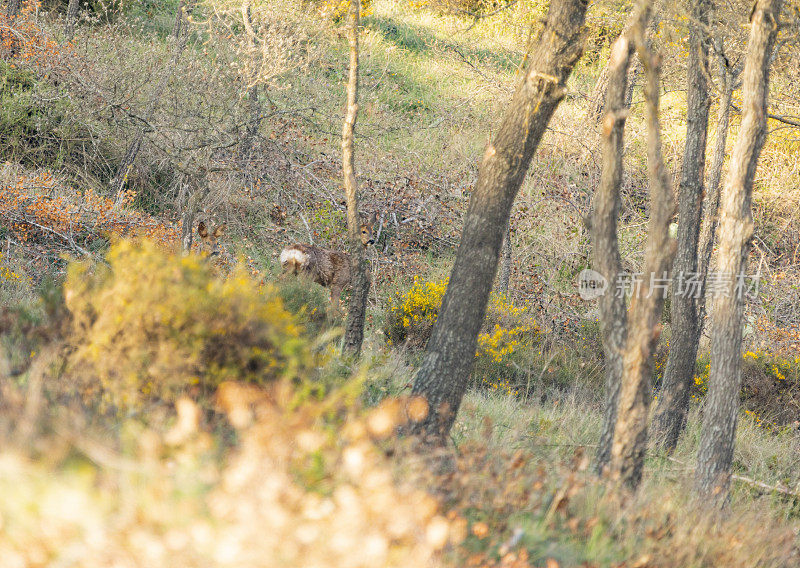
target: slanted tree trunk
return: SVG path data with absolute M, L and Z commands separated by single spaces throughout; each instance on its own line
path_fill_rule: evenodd
M 611 71 L 607 63 L 601 72 L 589 97 L 589 107 L 585 117 L 590 124 L 597 124 L 603 118 Z M 629 66 L 624 100 L 627 108 L 631 105 L 633 93 L 640 70 L 641 65 L 638 59 L 634 59 L 633 64 Z M 622 35 L 626 34 L 629 29 L 629 26 L 623 30 Z
M 731 155 L 730 165 L 721 197 L 721 214 L 717 273 L 731 279 L 726 292 L 715 297 L 714 302 L 711 369 L 696 470 L 696 490 L 700 498 L 720 506 L 726 502 L 729 490 L 741 380 L 741 351 L 743 308 L 743 298 L 737 286 L 737 279 L 746 269 L 753 224 L 751 209 L 752 188 L 759 155 L 766 137 L 766 119 L 770 57 L 777 33 L 782 0 L 757 0 L 753 10 L 742 84 L 743 96 L 741 128 Z
M 513 259 L 512 252 L 510 226 L 508 226 L 503 241 L 501 254 L 502 256 L 502 260 L 499 277 L 498 289 L 501 294 L 508 294 Z
M 591 124 L 597 124 L 605 114 L 607 92 L 611 78 L 610 59 L 601 72 L 590 95 L 586 119 Z M 630 108 L 634 89 L 638 78 L 642 71 L 642 63 L 634 53 L 628 65 L 624 102 L 625 108 Z M 630 15 L 619 37 L 630 37 L 630 30 L 635 23 L 637 15 L 634 10 Z M 646 32 L 648 35 L 652 33 L 657 20 L 653 18 Z
M 707 82 L 708 70 L 708 46 L 706 29 L 708 25 L 710 0 L 696 0 L 692 6 L 687 75 L 687 129 L 679 189 L 678 248 L 673 267 L 674 281 L 671 306 L 672 334 L 669 353 L 653 425 L 654 439 L 670 453 L 676 445 L 688 413 L 689 394 L 694 374 L 699 336 L 697 313 L 697 301 L 701 293 L 700 287 L 691 283 L 700 281 L 697 275 L 698 240 L 702 217 L 704 171 L 710 101 Z
M 615 289 L 618 275 L 623 274 L 617 238 L 617 221 L 621 203 L 619 191 L 622 183 L 623 169 L 624 128 L 628 113 L 625 101 L 629 66 L 634 48 L 629 26 L 625 33 L 618 38 L 612 47 L 608 68 L 609 72 L 608 86 L 605 98 L 605 110 L 601 130 L 602 169 L 600 182 L 593 199 L 592 212 L 589 222 L 594 247 L 593 254 L 593 268 L 605 278 L 609 288 L 598 300 L 601 317 L 601 330 L 605 359 L 605 414 L 595 459 L 596 473 L 602 474 L 610 460 L 623 367 L 622 356 L 627 337 L 625 297 Z
M 342 136 L 343 171 L 347 208 L 347 219 L 351 265 L 352 292 L 350 301 L 343 345 L 343 353 L 359 354 L 362 346 L 368 296 L 370 286 L 369 263 L 360 239 L 360 225 L 358 207 L 357 182 L 355 172 L 354 147 L 354 132 L 358 110 L 357 98 L 358 94 L 358 60 L 359 54 L 358 33 L 360 4 L 360 0 L 350 0 L 348 12 L 349 27 L 348 32 L 350 59 L 349 78 L 347 88 L 347 107 Z
M 565 83 L 582 52 L 583 26 L 587 0 L 552 0 L 544 26 L 529 59 L 528 67 L 503 118 L 494 140 L 486 148 L 479 171 L 478 178 L 465 218 L 461 241 L 442 305 L 420 369 L 415 379 L 412 393 L 426 398 L 429 408 L 426 418 L 415 424 L 414 429 L 426 442 L 443 443 L 454 421 L 465 391 L 475 356 L 477 337 L 484 318 L 487 302 L 497 269 L 499 253 L 513 202 L 523 181 L 531 159 L 551 117 L 566 92 Z
M 644 275 L 640 286 L 634 291 L 629 312 L 629 330 L 623 360 L 623 373 L 608 475 L 613 483 L 636 490 L 641 480 L 647 443 L 647 423 L 651 397 L 652 355 L 661 330 L 660 320 L 676 243 L 669 235 L 669 226 L 674 210 L 673 196 L 668 172 L 663 163 L 660 136 L 659 113 L 659 91 L 660 57 L 651 51 L 645 41 L 645 25 L 649 18 L 650 0 L 643 0 L 640 4 L 641 15 L 633 29 L 638 54 L 643 66 L 645 78 L 645 116 L 647 127 L 648 176 L 650 188 L 650 216 L 645 254 Z
M 188 17 L 192 12 L 198 0 L 181 0 L 178 9 L 172 35 L 175 44 L 172 57 L 168 68 L 163 73 L 151 95 L 143 115 L 144 123 L 138 127 L 133 140 L 129 146 L 123 159 L 118 167 L 117 172 L 111 184 L 111 192 L 115 197 L 118 206 L 122 201 L 124 189 L 131 170 L 143 143 L 146 130 L 156 111 L 171 76 L 175 73 L 180 56 L 186 46 L 188 38 Z
M 79 0 L 69 0 L 66 17 L 65 28 L 65 36 L 68 42 L 74 38 L 74 29 L 77 18 L 79 7 Z

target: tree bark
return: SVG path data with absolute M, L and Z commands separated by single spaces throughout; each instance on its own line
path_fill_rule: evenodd
M 463 233 L 442 305 L 420 369 L 416 376 L 412 392 L 425 398 L 429 409 L 426 418 L 415 424 L 414 431 L 427 442 L 443 443 L 454 421 L 464 394 L 475 356 L 477 337 L 484 318 L 487 302 L 496 272 L 504 231 L 508 224 L 511 207 L 524 178 L 534 152 L 554 111 L 566 93 L 565 83 L 582 52 L 583 25 L 587 0 L 552 0 L 544 26 L 529 60 L 529 65 L 503 118 L 494 140 L 486 148 L 479 171 L 478 179 L 464 221 Z
M 628 73 L 634 49 L 630 25 L 624 34 L 617 39 L 612 47 L 609 64 L 609 78 L 605 101 L 605 110 L 601 133 L 602 169 L 600 182 L 593 199 L 592 214 L 589 220 L 593 243 L 594 269 L 604 277 L 609 287 L 599 299 L 601 330 L 605 359 L 605 415 L 595 460 L 595 471 L 602 475 L 610 460 L 623 367 L 622 356 L 627 337 L 625 297 L 614 290 L 618 275 L 623 274 L 617 239 L 617 221 L 621 203 L 619 191 L 622 183 L 623 171 L 624 128 L 628 112 L 625 102 Z
M 629 313 L 629 330 L 623 360 L 623 374 L 609 469 L 611 482 L 635 490 L 641 481 L 647 444 L 647 423 L 651 397 L 652 355 L 661 330 L 660 321 L 667 284 L 675 250 L 675 242 L 669 235 L 669 225 L 674 212 L 674 203 L 669 174 L 663 162 L 659 120 L 660 57 L 651 51 L 645 41 L 645 25 L 649 18 L 650 1 L 644 0 L 640 3 L 641 16 L 633 30 L 638 54 L 646 77 L 644 94 L 647 131 L 648 176 L 650 187 L 650 216 L 645 254 L 644 275 L 640 286 L 634 290 Z
M 186 177 L 179 192 L 177 207 L 181 217 L 181 241 L 183 253 L 187 253 L 191 250 L 195 228 L 195 221 L 201 204 L 209 192 L 209 187 L 205 176 L 198 176 L 196 177 Z
M 143 116 L 145 124 L 139 126 L 133 140 L 129 146 L 123 159 L 118 167 L 117 172 L 111 184 L 111 192 L 115 197 L 117 206 L 122 202 L 124 188 L 131 170 L 143 143 L 147 125 L 149 124 L 155 114 L 170 77 L 175 73 L 180 56 L 186 46 L 188 39 L 188 17 L 192 12 L 198 0 L 181 0 L 179 5 L 173 30 L 173 38 L 175 46 L 169 67 L 161 76 L 149 100 Z
M 587 122 L 593 124 L 597 124 L 604 115 L 604 111 L 609 83 L 610 77 L 610 69 L 607 64 L 603 69 L 594 86 L 592 93 L 589 97 L 589 108 L 586 115 Z M 640 62 L 635 58 L 633 62 L 629 67 L 626 84 L 625 97 L 625 107 L 629 108 L 631 104 L 633 93 L 640 70 Z M 626 27 L 622 35 L 628 31 L 629 27 Z
M 79 8 L 79 0 L 69 0 L 66 17 L 65 28 L 65 36 L 68 42 L 74 38 L 74 30 Z
M 746 269 L 753 224 L 751 210 L 752 187 L 759 155 L 766 137 L 766 119 L 770 57 L 777 33 L 782 0 L 758 0 L 754 6 L 743 75 L 743 108 L 741 126 L 731 157 L 728 173 L 721 197 L 720 246 L 717 263 L 717 273 L 730 278 L 726 292 L 714 297 L 712 359 L 708 393 L 701 434 L 695 483 L 698 497 L 719 506 L 725 505 L 728 497 L 738 411 L 738 404 L 741 381 L 741 354 L 743 299 L 738 291 L 737 279 Z
M 654 439 L 670 453 L 675 447 L 688 415 L 689 394 L 694 375 L 699 336 L 697 301 L 701 292 L 700 287 L 690 288 L 687 282 L 697 282 L 698 237 L 702 219 L 703 187 L 710 101 L 707 82 L 708 70 L 708 47 L 706 29 L 708 25 L 710 6 L 710 0 L 696 0 L 692 6 L 689 46 L 690 52 L 687 73 L 687 129 L 679 190 L 678 247 L 673 269 L 676 278 L 673 283 L 671 308 L 672 334 L 664 378 L 653 423 Z
M 510 226 L 507 226 L 501 250 L 502 260 L 499 277 L 498 289 L 501 294 L 507 295 L 508 293 L 513 262 L 511 241 Z
M 701 234 L 699 249 L 698 271 L 703 279 L 703 289 L 705 292 L 708 270 L 710 265 L 719 217 L 720 188 L 728 134 L 733 91 L 741 69 L 731 69 L 723 53 L 723 40 L 718 39 L 716 48 L 721 92 L 715 136 L 715 142 L 712 156 L 706 200 L 704 206 L 704 223 Z M 706 294 L 703 293 L 698 302 L 698 339 L 702 335 L 705 322 L 706 310 Z
M 359 77 L 358 73 L 359 55 L 358 33 L 360 4 L 360 0 L 351 0 L 348 11 L 349 27 L 348 32 L 350 60 L 349 77 L 347 88 L 347 107 L 342 136 L 343 171 L 347 208 L 347 220 L 351 262 L 351 276 L 352 288 L 342 352 L 358 356 L 362 346 L 368 296 L 370 286 L 369 263 L 365 254 L 365 250 L 360 238 L 360 224 L 358 208 L 357 182 L 355 172 L 354 145 L 354 132 L 358 110 L 357 98 Z
M 248 159 L 254 141 L 257 135 L 261 119 L 261 106 L 259 100 L 258 69 L 250 60 L 248 63 L 251 67 L 248 77 L 247 93 L 248 99 L 248 122 L 246 126 L 246 133 L 239 147 L 239 154 L 241 159 Z M 248 55 L 251 61 L 256 49 L 256 36 L 252 21 L 252 12 L 251 8 L 253 0 L 243 0 L 241 9 L 246 35 L 246 43 Z
M 597 124 L 605 114 L 607 92 L 609 87 L 611 68 L 610 70 L 610 59 L 601 72 L 589 97 L 589 107 L 585 119 L 591 124 Z M 628 64 L 624 103 L 626 108 L 630 108 L 634 89 L 638 78 L 642 70 L 642 64 L 634 52 L 632 59 Z M 635 11 L 630 14 L 619 37 L 630 37 L 631 28 L 636 22 L 637 15 Z M 654 19 L 645 33 L 649 34 L 653 32 Z

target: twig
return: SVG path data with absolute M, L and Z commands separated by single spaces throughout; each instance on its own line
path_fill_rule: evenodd
M 90 460 L 99 466 L 123 472 L 134 473 L 141 473 L 146 471 L 139 462 L 124 457 L 116 453 L 112 450 L 86 436 L 73 435 L 62 431 L 59 433 L 62 437 L 70 442 L 74 448 L 83 454 Z
M 312 232 L 308 223 L 305 217 L 302 212 L 299 214 L 308 232 L 310 244 L 314 245 L 314 241 Z
M 565 443 L 531 443 L 527 446 L 546 447 L 556 447 L 595 448 L 599 445 L 597 444 L 587 444 Z M 531 439 L 536 439 L 536 436 L 525 436 L 526 438 Z
M 782 123 L 787 125 L 796 127 L 800 127 L 800 120 L 795 117 L 787 117 L 770 113 L 766 113 L 768 118 Z M 730 107 L 736 111 L 736 112 L 741 114 L 741 108 L 736 105 L 732 103 Z
M 794 491 L 779 483 L 772 485 L 763 482 L 752 478 L 736 474 L 731 474 L 731 479 L 759 488 L 795 497 L 800 497 L 800 492 Z M 694 470 L 695 468 L 682 461 L 667 455 L 660 455 L 657 457 L 661 457 L 685 467 L 690 471 Z
M 489 83 L 497 87 L 502 88 L 503 86 L 500 82 L 493 78 L 487 75 L 468 59 L 464 53 L 460 50 L 458 46 L 452 45 L 448 45 L 446 48 L 456 53 L 460 57 L 462 61 L 466 64 L 479 76 Z
M 24 218 L 25 217 L 18 217 L 14 216 L 13 219 L 17 222 L 23 222 L 49 232 L 54 234 L 64 240 L 74 248 L 83 254 L 88 258 L 92 258 L 93 255 L 87 250 L 76 244 L 72 238 L 50 228 Z

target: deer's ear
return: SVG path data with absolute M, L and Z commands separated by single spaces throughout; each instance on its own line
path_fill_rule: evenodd
M 374 211 L 371 215 L 369 219 L 369 223 L 374 225 L 377 220 L 377 211 Z
M 206 226 L 204 222 L 200 221 L 198 225 L 197 230 L 198 233 L 202 238 L 206 238 L 208 235 L 208 231 Z
M 222 224 L 218 226 L 214 229 L 213 235 L 216 239 L 217 238 L 223 235 L 227 229 L 227 225 L 226 224 Z

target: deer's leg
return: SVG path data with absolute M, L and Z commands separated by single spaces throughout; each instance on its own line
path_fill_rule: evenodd
M 330 287 L 331 299 L 332 311 L 334 315 L 338 315 L 339 311 L 339 307 L 340 297 L 343 289 L 342 286 L 337 283 L 333 283 Z

